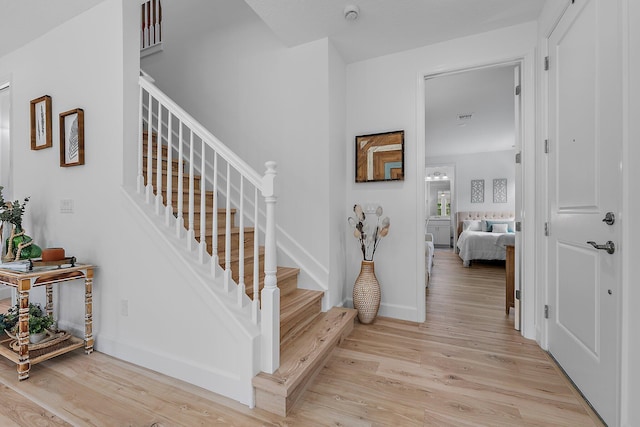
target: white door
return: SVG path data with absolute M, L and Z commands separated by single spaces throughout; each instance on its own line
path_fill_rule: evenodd
M 551 353 L 608 425 L 619 425 L 621 266 L 620 246 L 621 172 L 622 107 L 621 86 L 621 41 L 618 28 L 619 6 L 617 0 L 577 0 L 569 6 L 549 39 L 549 193 L 550 215 L 548 246 L 549 298 L 548 345 Z M 592 247 L 589 241 L 602 246 L 611 241 L 616 245 L 614 253 Z M 611 226 L 603 221 L 607 212 L 612 212 L 617 217 Z

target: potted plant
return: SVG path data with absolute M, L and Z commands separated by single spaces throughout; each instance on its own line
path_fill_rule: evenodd
M 35 344 L 46 338 L 47 332 L 54 324 L 54 320 L 52 315 L 47 315 L 40 305 L 29 303 L 29 326 L 30 342 Z M 6 314 L 0 314 L 0 327 L 11 337 L 16 339 L 18 333 L 19 307 L 17 303 L 16 305 L 10 308 Z
M 22 227 L 22 218 L 30 197 L 25 197 L 22 203 L 16 199 L 14 202 L 5 202 L 1 192 L 4 187 L 0 186 L 0 220 L 2 223 L 7 222 L 12 225 L 10 237 L 6 240 L 6 254 L 2 261 L 9 262 L 24 259 L 35 258 L 41 256 L 41 248 L 34 244 L 32 238 L 26 235 Z

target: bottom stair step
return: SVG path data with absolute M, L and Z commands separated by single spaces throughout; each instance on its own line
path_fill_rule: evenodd
M 352 331 L 357 310 L 335 307 L 330 310 L 319 315 L 312 324 L 289 345 L 281 353 L 280 368 L 272 374 L 261 373 L 253 378 L 253 385 L 255 389 L 256 407 L 257 407 L 284 417 L 324 365 L 334 348 Z

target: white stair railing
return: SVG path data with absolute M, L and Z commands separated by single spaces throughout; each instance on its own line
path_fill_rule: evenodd
M 144 75 L 139 78 L 139 125 L 137 191 L 144 196 L 146 203 L 154 205 L 156 215 L 163 216 L 166 225 L 174 228 L 177 238 L 185 239 L 185 251 L 196 251 L 200 263 L 210 262 L 212 274 L 222 282 L 222 288 L 227 292 L 236 292 L 237 305 L 242 306 L 248 301 L 245 291 L 245 243 L 251 240 L 246 233 L 253 228 L 253 270 L 250 275 L 253 285 L 252 320 L 261 327 L 261 370 L 272 374 L 279 366 L 279 341 L 280 295 L 276 275 L 277 268 L 275 230 L 275 192 L 276 162 L 267 162 L 264 176 L 260 175 L 154 85 Z M 264 288 L 259 293 L 260 244 L 264 245 Z M 232 238 L 238 242 L 238 252 L 232 254 Z M 225 225 L 218 224 L 218 213 L 224 213 Z M 238 259 L 235 273 L 232 269 L 233 255 Z M 221 249 L 224 253 L 223 269 L 219 266 Z M 237 283 L 233 280 L 234 274 L 238 278 Z M 222 234 L 224 241 L 218 241 Z
M 162 40 L 162 8 L 159 0 L 141 0 L 141 35 L 140 39 L 141 43 L 140 49 L 143 50 L 161 44 Z

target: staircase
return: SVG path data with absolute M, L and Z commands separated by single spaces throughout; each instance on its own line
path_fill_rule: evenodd
M 269 351 L 268 310 L 269 299 L 259 300 L 263 289 L 279 292 L 279 321 L 274 330 L 279 329 L 274 350 L 275 365 L 269 374 L 269 364 L 262 363 L 263 371 L 253 378 L 256 406 L 284 417 L 322 367 L 336 345 L 352 331 L 356 310 L 335 307 L 326 312 L 322 312 L 323 291 L 298 288 L 299 268 L 283 267 L 270 268 L 264 258 L 269 256 L 268 219 L 263 242 L 255 226 L 245 226 L 245 216 L 251 217 L 254 225 L 258 220 L 258 188 L 255 189 L 254 212 L 244 208 L 246 198 L 243 178 L 233 189 L 231 167 L 226 167 L 226 175 L 218 167 L 218 156 L 213 156 L 214 174 L 204 178 L 197 171 L 207 169 L 206 163 L 212 156 L 205 153 L 205 138 L 200 135 L 194 142 L 194 131 L 183 134 L 183 123 L 179 122 L 179 130 L 175 132 L 172 113 L 163 124 L 164 111 L 160 104 L 154 108 L 150 93 L 158 90 L 141 77 L 141 105 L 143 91 L 149 94 L 146 114 L 141 114 L 141 179 L 149 204 L 155 201 L 158 215 L 167 212 L 167 222 L 176 222 L 179 233 L 185 233 L 188 241 L 192 237 L 193 245 L 199 249 L 201 261 L 208 257 L 217 262 L 224 273 L 219 279 L 225 281 L 225 287 L 232 293 L 234 288 L 238 290 L 238 304 L 242 307 L 246 301 L 251 301 L 254 323 L 261 322 L 263 332 L 261 358 Z M 277 285 L 269 286 L 269 273 L 274 273 Z M 232 204 L 234 190 L 239 193 Z M 147 129 L 154 130 L 150 136 Z

